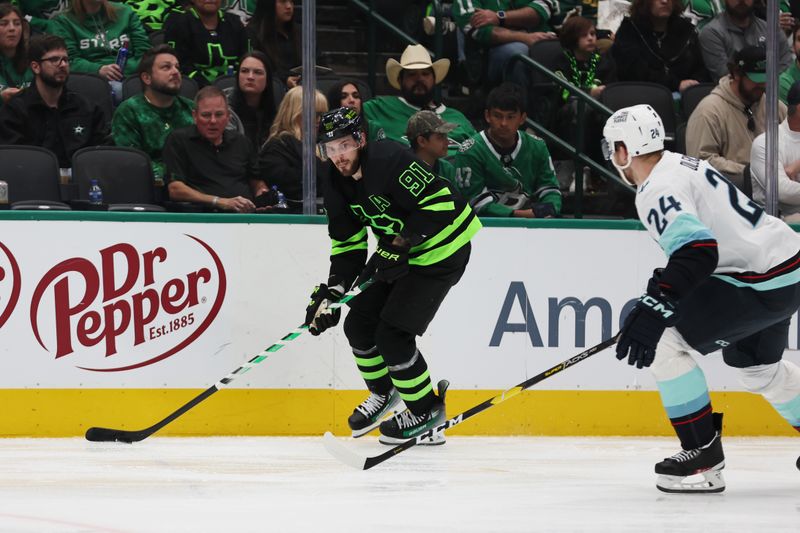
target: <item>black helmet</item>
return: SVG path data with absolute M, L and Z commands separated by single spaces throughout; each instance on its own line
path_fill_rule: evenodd
M 356 109 L 348 107 L 340 107 L 323 114 L 319 122 L 317 143 L 323 143 L 347 136 L 351 136 L 359 141 L 362 128 L 362 121 L 361 117 Z

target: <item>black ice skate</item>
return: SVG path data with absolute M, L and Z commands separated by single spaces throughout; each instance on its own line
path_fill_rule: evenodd
M 670 493 L 716 493 L 724 491 L 725 483 L 721 472 L 724 467 L 724 455 L 721 440 L 722 415 L 718 413 L 713 413 L 714 424 L 717 431 L 711 442 L 701 447 L 689 450 L 684 450 L 656 464 L 655 471 L 658 476 L 656 485 L 659 490 Z M 693 482 L 688 482 L 684 479 L 697 474 L 702 475 L 704 479 Z
M 396 445 L 418 436 L 444 423 L 446 419 L 445 404 L 445 395 L 450 383 L 446 380 L 442 380 L 437 384 L 438 395 L 429 411 L 419 416 L 415 415 L 408 409 L 392 417 L 380 424 L 380 432 L 379 443 L 390 445 Z M 429 437 L 419 442 L 418 445 L 440 445 L 445 443 L 444 432 L 435 432 Z
M 373 392 L 366 400 L 356 407 L 352 414 L 348 419 L 349 428 L 351 428 L 353 437 L 360 437 L 377 427 L 386 416 L 393 413 L 393 409 L 400 403 L 401 399 L 399 394 L 394 387 L 391 391 L 384 395 L 378 394 Z

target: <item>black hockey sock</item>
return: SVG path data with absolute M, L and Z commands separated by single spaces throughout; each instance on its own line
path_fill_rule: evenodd
M 420 351 L 416 350 L 410 361 L 403 363 L 388 366 L 392 382 L 410 411 L 419 416 L 430 410 L 436 397 L 434 393 L 427 365 Z
M 705 445 L 712 441 L 716 433 L 716 429 L 713 421 L 711 404 L 709 403 L 697 411 L 686 416 L 670 419 L 674 429 L 681 443 L 682 448 L 685 450 L 695 449 Z
M 383 358 L 378 352 L 377 346 L 374 346 L 366 350 L 362 350 L 352 347 L 353 352 L 358 369 L 366 383 L 369 390 L 374 393 L 383 395 L 389 392 L 393 385 L 390 377 L 388 368 Z

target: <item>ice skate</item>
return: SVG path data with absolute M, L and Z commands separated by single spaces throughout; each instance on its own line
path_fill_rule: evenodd
M 438 396 L 429 411 L 419 416 L 415 415 L 408 409 L 392 417 L 380 424 L 380 432 L 379 443 L 390 445 L 396 445 L 418 436 L 440 425 L 446 420 L 445 401 L 446 390 L 449 386 L 448 380 L 442 380 L 437 384 Z M 421 445 L 440 445 L 445 443 L 444 431 L 434 432 L 427 438 L 418 443 Z
M 401 402 L 400 396 L 396 389 L 392 388 L 388 393 L 383 395 L 372 392 L 360 405 L 356 407 L 351 415 L 348 419 L 348 424 L 352 431 L 352 436 L 357 438 L 366 434 L 380 425 L 382 420 L 387 416 L 394 413 L 393 409 Z
M 721 472 L 724 467 L 724 455 L 721 440 L 721 420 L 722 416 L 714 413 L 714 421 L 717 431 L 711 442 L 701 447 L 689 450 L 684 450 L 656 464 L 655 471 L 658 476 L 656 485 L 659 490 L 670 493 L 716 493 L 724 491 L 725 483 Z M 686 478 L 700 474 L 704 479 L 695 481 L 687 481 Z

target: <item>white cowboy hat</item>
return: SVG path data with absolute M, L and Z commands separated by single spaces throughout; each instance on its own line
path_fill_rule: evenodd
M 407 46 L 402 55 L 399 62 L 392 58 L 388 59 L 386 65 L 386 73 L 389 84 L 396 89 L 400 90 L 399 76 L 403 69 L 414 70 L 432 68 L 435 76 L 435 84 L 439 84 L 444 79 L 448 72 L 450 64 L 450 60 L 445 58 L 432 62 L 430 54 L 424 46 L 419 44 Z

